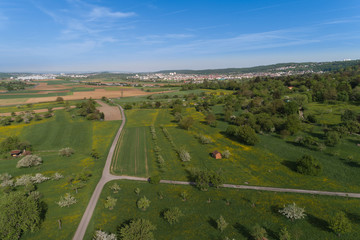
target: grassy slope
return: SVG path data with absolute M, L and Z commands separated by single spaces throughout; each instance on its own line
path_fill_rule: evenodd
M 64 179 L 57 181 L 49 181 L 38 185 L 38 189 L 43 195 L 48 209 L 46 215 L 45 221 L 43 222 L 39 231 L 35 233 L 25 235 L 22 239 L 70 239 L 74 233 L 94 189 L 100 177 L 106 156 L 110 145 L 120 123 L 119 121 L 105 122 L 95 122 L 87 121 L 81 118 L 71 119 L 71 113 L 63 111 L 56 111 L 56 115 L 52 118 L 28 124 L 19 124 L 0 128 L 0 136 L 3 138 L 13 135 L 19 135 L 21 139 L 27 140 L 31 142 L 35 149 L 35 154 L 40 155 L 43 159 L 44 163 L 36 168 L 24 169 L 17 169 L 16 166 L 17 159 L 0 160 L 0 165 L 1 173 L 8 172 L 14 176 L 18 176 L 23 174 L 40 173 L 47 175 L 51 175 L 56 172 L 62 173 L 65 177 Z M 86 169 L 92 172 L 92 176 L 85 187 L 77 194 L 69 188 L 66 178 L 81 171 Z M 67 192 L 73 193 L 79 202 L 71 207 L 65 209 L 58 207 L 55 203 Z M 76 152 L 72 157 L 67 158 L 58 156 L 58 149 L 71 146 Z M 94 160 L 88 155 L 93 147 L 98 150 L 101 156 L 100 160 Z M 63 228 L 59 231 L 57 220 L 62 219 Z
M 207 192 L 201 192 L 192 186 L 155 185 L 124 181 L 117 181 L 122 189 L 118 194 L 113 194 L 109 187 L 113 182 L 108 183 L 105 187 L 96 208 L 94 216 L 91 221 L 85 239 L 90 240 L 93 233 L 97 228 L 105 231 L 115 233 L 118 226 L 130 219 L 137 218 L 144 218 L 149 220 L 158 227 L 154 233 L 156 239 L 222 239 L 225 235 L 238 240 L 251 239 L 249 232 L 256 223 L 266 228 L 270 239 L 278 239 L 278 234 L 281 228 L 285 226 L 291 232 L 294 239 L 294 232 L 301 232 L 301 239 L 321 240 L 326 239 L 338 239 L 335 234 L 328 230 L 328 220 L 334 213 L 344 210 L 354 225 L 359 224 L 360 213 L 358 208 L 359 200 L 318 196 L 261 192 L 227 189 L 211 190 Z M 290 221 L 278 213 L 279 208 L 296 201 L 298 206 L 305 207 L 307 216 L 304 220 Z M 166 209 L 172 207 L 179 207 L 185 216 L 181 218 L 179 223 L 170 226 L 162 217 L 161 213 Z M 136 200 L 145 195 L 151 201 L 151 205 L 145 212 L 136 208 Z M 217 230 L 215 221 L 222 215 L 229 224 L 223 233 Z M 111 211 L 104 207 L 105 200 L 108 195 L 118 199 L 116 207 Z M 357 239 L 360 233 L 359 228 L 355 225 L 351 234 L 342 235 L 343 239 Z M 186 202 L 181 200 L 180 193 L 186 191 L 189 196 Z M 138 197 L 133 191 L 137 187 L 142 190 Z M 158 192 L 162 192 L 164 196 L 163 200 L 158 198 Z M 226 205 L 224 199 L 229 199 L 232 204 Z M 251 202 L 255 202 L 255 207 L 251 207 Z M 212 203 L 206 203 L 210 197 Z

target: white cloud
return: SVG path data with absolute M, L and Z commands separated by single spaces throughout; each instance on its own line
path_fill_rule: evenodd
M 102 7 L 93 7 L 89 15 L 91 19 L 108 18 L 125 18 L 132 17 L 136 15 L 134 12 L 116 12 L 112 11 L 108 8 Z

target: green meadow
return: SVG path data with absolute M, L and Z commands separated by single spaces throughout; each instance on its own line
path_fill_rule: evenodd
M 180 129 L 174 121 L 169 109 L 140 109 L 126 110 L 127 120 L 123 137 L 127 139 L 133 138 L 132 140 L 122 143 L 120 152 L 113 166 L 117 169 L 126 169 L 133 166 L 136 158 L 131 152 L 137 152 L 138 147 L 136 131 L 142 131 L 144 136 L 140 142 L 144 146 L 146 141 L 147 162 L 148 168 L 150 176 L 159 174 L 162 179 L 183 180 L 189 180 L 188 169 L 192 167 L 213 170 L 221 170 L 227 183 L 296 188 L 352 192 L 360 192 L 360 177 L 358 173 L 360 168 L 359 148 L 356 144 L 359 140 L 358 136 L 350 136 L 343 139 L 337 147 L 328 147 L 323 151 L 315 151 L 297 145 L 294 141 L 297 136 L 313 135 L 322 138 L 322 127 L 315 124 L 312 129 L 305 128 L 295 136 L 291 136 L 284 139 L 275 134 L 258 134 L 261 142 L 254 146 L 244 145 L 227 137 L 224 132 L 228 125 L 221 120 L 222 105 L 215 105 L 212 111 L 218 115 L 218 127 L 210 127 L 204 123 L 205 117 L 204 113 L 196 112 L 194 108 L 186 108 L 182 115 L 190 116 L 195 120 L 193 126 L 188 130 Z M 295 172 L 296 160 L 304 154 L 310 154 L 319 160 L 323 167 L 322 173 L 318 176 L 305 176 Z M 182 162 L 177 155 L 176 151 L 164 134 L 162 128 L 165 128 L 172 138 L 176 148 L 185 148 L 191 154 L 191 162 Z M 159 154 L 165 159 L 165 168 L 161 169 L 157 166 L 153 140 L 151 140 L 150 125 L 155 127 L 157 138 L 157 143 L 160 149 Z M 222 152 L 229 150 L 231 154 L 230 158 L 217 160 L 211 157 L 210 153 L 215 150 Z M 328 106 L 309 105 L 309 112 L 313 112 L 320 120 L 322 112 L 317 112 L 319 108 L 328 109 Z M 207 136 L 214 141 L 210 144 L 201 144 L 197 138 L 198 133 Z M 338 111 L 332 111 L 333 123 L 338 121 Z M 125 172 L 113 171 L 117 174 L 133 175 L 135 170 Z
M 106 232 L 116 233 L 120 226 L 132 219 L 143 218 L 151 221 L 156 227 L 154 234 L 155 239 L 163 240 L 174 239 L 223 239 L 227 237 L 238 240 L 252 239 L 250 232 L 256 223 L 266 229 L 269 240 L 279 239 L 280 228 L 286 227 L 290 233 L 293 239 L 304 239 L 319 240 L 342 239 L 357 240 L 360 233 L 359 225 L 360 213 L 358 206 L 360 200 L 335 197 L 330 197 L 307 195 L 264 192 L 246 190 L 224 189 L 211 189 L 207 192 L 201 192 L 193 186 L 185 186 L 162 184 L 154 185 L 147 183 L 124 181 L 115 181 L 122 188 L 118 193 L 113 193 L 110 187 L 114 182 L 109 182 L 104 188 L 92 219 L 89 225 L 85 239 L 90 240 L 94 232 L 99 229 Z M 339 211 L 344 211 L 352 223 L 352 231 L 339 237 L 328 228 L 328 220 Z M 299 206 L 305 208 L 306 217 L 300 220 L 290 221 L 278 212 L 283 206 L 294 202 Z M 163 211 L 173 207 L 178 207 L 184 216 L 179 218 L 179 222 L 171 225 L 163 218 Z M 135 202 L 144 195 L 151 201 L 150 207 L 145 211 L 138 209 Z M 222 215 L 229 225 L 222 233 L 216 228 L 216 221 Z M 105 208 L 105 201 L 108 196 L 118 199 L 115 208 L 111 210 Z M 181 195 L 184 191 L 188 196 L 184 202 Z M 139 196 L 134 193 L 135 187 L 141 190 Z M 163 198 L 158 197 L 161 193 Z
M 48 181 L 43 183 L 37 184 L 37 189 L 43 196 L 46 212 L 45 217 L 40 227 L 40 230 L 34 233 L 29 233 L 23 236 L 22 239 L 71 239 L 75 231 L 95 187 L 102 174 L 102 171 L 109 148 L 121 121 L 97 122 L 89 121 L 79 117 L 72 117 L 75 110 L 68 112 L 59 109 L 52 118 L 35 121 L 34 120 L 28 124 L 23 123 L 0 127 L 0 142 L 9 136 L 19 136 L 20 139 L 29 141 L 33 147 L 33 154 L 39 155 L 43 160 L 43 164 L 36 167 L 19 169 L 15 167 L 19 158 L 12 158 L 0 159 L 0 173 L 9 173 L 14 177 L 26 174 L 42 173 L 46 176 L 50 176 L 57 172 L 62 174 L 64 178 L 57 181 Z M 72 175 L 75 175 L 83 171 L 89 171 L 91 175 L 85 187 L 79 189 L 77 194 L 71 187 L 68 180 Z M 61 208 L 55 203 L 66 193 L 70 193 L 77 199 L 77 203 L 67 208 Z M 75 153 L 70 157 L 62 157 L 58 155 L 58 151 L 65 147 L 70 147 L 74 149 Z M 96 149 L 100 156 L 100 159 L 93 159 L 90 155 L 91 149 Z M 62 229 L 58 229 L 58 220 L 62 221 Z M 22 186 L 17 188 L 21 190 Z

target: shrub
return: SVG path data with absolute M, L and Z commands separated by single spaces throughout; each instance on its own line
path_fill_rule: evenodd
M 331 146 L 336 146 L 340 141 L 340 134 L 338 132 L 334 131 L 329 131 L 327 132 L 326 133 L 326 137 L 325 141 L 326 145 Z
M 211 139 L 210 137 L 200 134 L 198 135 L 197 136 L 197 137 L 199 140 L 201 144 L 208 144 L 213 143 L 212 137 Z
M 28 167 L 37 166 L 41 164 L 42 164 L 42 159 L 36 155 L 28 155 L 19 160 L 16 166 L 17 168 Z
M 117 183 L 114 183 L 111 187 L 110 185 L 110 189 L 113 190 L 113 193 L 118 193 L 119 190 L 120 192 L 121 188 Z
M 105 202 L 105 208 L 108 208 L 109 210 L 113 210 L 114 206 L 115 207 L 117 200 L 116 198 L 112 198 L 111 196 L 108 196 Z
M 125 104 L 124 109 L 127 110 L 128 110 L 132 109 L 132 105 L 128 103 L 129 104 Z
M 154 240 L 153 232 L 156 228 L 150 221 L 143 219 L 138 219 L 136 220 L 131 220 L 129 224 L 126 225 L 119 229 L 119 233 L 120 239 L 125 240 Z
M 64 178 L 64 176 L 57 172 L 52 176 L 53 181 L 54 180 L 59 180 L 63 178 Z
M 92 240 L 117 240 L 117 238 L 116 234 L 111 233 L 107 233 L 103 231 L 99 230 L 97 230 L 94 235 L 94 236 Z
M 65 207 L 69 207 L 71 205 L 75 204 L 77 201 L 75 197 L 71 196 L 71 194 L 70 193 L 66 193 L 65 196 L 60 198 L 59 202 L 56 202 L 56 204 L 58 204 L 61 208 Z
M 171 224 L 173 224 L 179 221 L 179 218 L 183 216 L 183 214 L 180 210 L 179 208 L 175 207 L 173 208 L 172 208 L 164 212 L 164 219 L 168 221 Z
M 74 150 L 71 148 L 67 147 L 65 148 L 61 148 L 63 149 L 59 150 L 59 155 L 62 156 L 70 157 L 73 153 L 74 155 Z
M 278 211 L 287 218 L 293 221 L 293 220 L 302 219 L 307 215 L 303 212 L 305 212 L 305 209 L 297 206 L 294 202 L 293 204 L 289 204 L 282 209 Z
M 161 177 L 159 175 L 155 175 L 155 176 L 150 177 L 150 181 L 148 181 L 152 184 L 156 184 L 160 183 Z
M 194 121 L 194 119 L 193 118 L 189 116 L 189 117 L 182 118 L 180 122 L 179 123 L 180 128 L 187 130 L 193 125 Z
M 36 173 L 38 174 L 34 174 L 36 175 L 32 177 L 32 182 L 35 183 L 41 183 L 50 179 L 51 178 L 47 177 L 40 173 Z
M 145 197 L 140 198 L 137 202 L 137 207 L 140 209 L 144 211 L 150 206 L 151 201 L 144 196 Z
M 231 154 L 229 150 L 225 150 L 222 154 L 223 157 L 227 159 L 230 158 Z
M 181 148 L 177 151 L 179 156 L 181 160 L 181 161 L 186 162 L 191 160 L 191 157 L 189 153 L 186 149 L 182 148 Z
M 334 231 L 338 235 L 346 233 L 351 231 L 352 226 L 350 221 L 346 216 L 344 212 L 338 212 L 335 216 L 330 219 L 329 224 L 329 228 Z
M 228 225 L 228 224 L 223 217 L 224 216 L 220 216 L 219 219 L 216 220 L 218 230 L 219 229 L 222 233 Z
M 264 240 L 262 239 L 266 238 L 267 234 L 266 230 L 259 225 L 257 224 L 252 228 L 251 235 L 255 240 Z
M 298 159 L 297 161 L 297 165 L 296 169 L 299 173 L 307 175 L 316 176 L 320 174 L 322 168 L 319 162 L 311 156 L 309 155 L 305 155 Z

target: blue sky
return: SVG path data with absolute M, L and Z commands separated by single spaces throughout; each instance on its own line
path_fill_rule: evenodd
M 124 0 L 118 1 L 98 0 L 0 0 L 0 71 L 58 71 L 62 72 L 73 71 L 154 71 L 168 69 L 195 69 L 243 67 L 285 62 L 328 61 L 360 58 L 360 0 L 279 0 L 275 1 L 257 0 L 224 0 L 220 1 L 208 0 L 183 0 L 179 1 L 161 0 Z

